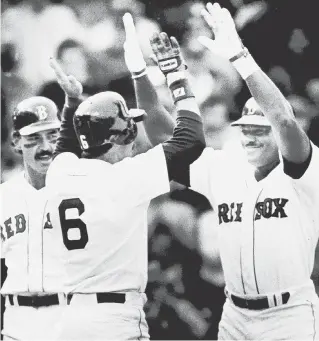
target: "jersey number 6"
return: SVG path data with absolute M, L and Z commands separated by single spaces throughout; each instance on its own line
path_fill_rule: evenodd
M 77 209 L 80 216 L 84 211 L 84 205 L 82 201 L 78 198 L 73 198 L 71 199 L 67 199 L 63 200 L 59 206 L 60 223 L 62 231 L 63 241 L 65 245 L 68 250 L 83 249 L 86 245 L 88 241 L 88 235 L 86 225 L 80 218 L 72 219 L 66 219 L 66 211 L 70 209 Z M 80 233 L 80 239 L 72 240 L 74 239 L 69 239 L 68 233 L 70 229 L 78 229 Z

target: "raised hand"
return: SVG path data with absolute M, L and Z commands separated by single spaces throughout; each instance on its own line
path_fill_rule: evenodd
M 146 68 L 146 64 L 141 50 L 139 44 L 137 35 L 133 19 L 130 13 L 126 13 L 123 17 L 123 22 L 125 30 L 126 35 L 126 39 L 124 45 L 124 55 L 126 64 L 129 70 L 132 74 L 137 73 L 142 71 Z
M 157 33 L 153 35 L 150 41 L 152 49 L 157 61 L 159 67 L 164 74 L 165 75 L 171 72 L 185 70 L 186 66 L 184 62 L 180 51 L 180 47 L 178 41 L 173 37 L 169 38 L 165 32 L 161 32 L 160 34 Z
M 230 60 L 237 55 L 243 50 L 243 45 L 240 39 L 236 30 L 235 23 L 229 12 L 226 8 L 221 8 L 218 3 L 211 4 L 209 2 L 206 6 L 207 10 L 205 9 L 202 10 L 202 15 L 205 20 L 209 26 L 212 30 L 214 35 L 214 39 L 202 36 L 197 39 L 212 52 Z
M 74 76 L 70 75 L 66 75 L 59 64 L 58 63 L 54 58 L 50 58 L 49 63 L 51 67 L 55 73 L 57 81 L 65 93 L 69 98 L 79 98 L 82 94 L 83 90 L 83 86 L 82 85 Z

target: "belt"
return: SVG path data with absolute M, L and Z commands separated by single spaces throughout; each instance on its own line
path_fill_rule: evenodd
M 289 292 L 285 292 L 281 294 L 279 294 L 280 297 L 281 296 L 282 303 L 277 300 L 276 296 L 278 297 L 278 295 L 273 295 L 267 296 L 261 298 L 251 299 L 245 299 L 232 294 L 229 294 L 230 297 L 233 303 L 238 307 L 251 310 L 260 310 L 265 309 L 287 303 L 290 297 L 290 293 Z M 269 303 L 271 297 L 272 300 L 273 298 L 273 305 Z
M 37 296 L 24 296 L 18 295 L 16 296 L 18 305 L 21 306 L 40 307 L 58 305 L 60 304 L 59 298 L 59 294 L 51 294 L 53 295 Z M 96 293 L 97 303 L 125 303 L 125 297 L 126 297 L 124 293 Z M 10 304 L 14 306 L 14 295 L 10 294 L 8 296 Z M 71 300 L 72 300 L 73 294 L 67 294 L 66 299 L 67 297 L 67 304 L 70 304 Z
M 103 303 L 125 303 L 126 297 L 127 296 L 123 293 L 96 293 L 97 302 L 98 304 Z M 69 305 L 71 301 L 74 294 L 68 294 L 67 297 L 67 304 Z
M 39 296 L 25 296 L 17 295 L 17 302 L 19 306 L 43 307 L 46 306 L 59 305 L 59 297 L 56 293 L 51 295 Z M 10 294 L 8 296 L 10 304 L 14 306 L 14 295 Z

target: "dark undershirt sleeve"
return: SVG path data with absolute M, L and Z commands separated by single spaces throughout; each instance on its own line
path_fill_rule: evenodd
M 164 142 L 163 147 L 167 164 L 169 180 L 174 180 L 189 187 L 190 186 L 189 167 L 201 154 L 205 147 L 205 141 L 201 117 L 193 112 L 185 110 L 180 110 L 178 113 L 177 122 L 172 138 Z M 73 106 L 69 108 L 65 106 L 63 110 L 61 126 L 54 156 L 64 152 L 70 152 L 80 157 L 82 152 L 73 127 L 73 116 L 78 106 Z
M 190 166 L 201 154 L 205 147 L 205 141 L 201 117 L 191 111 L 183 110 L 178 111 L 177 124 L 174 130 L 172 138 L 163 143 L 163 147 L 166 159 L 168 171 L 169 181 L 173 180 L 182 184 L 188 187 L 190 186 Z
M 291 162 L 287 160 L 283 157 L 283 161 L 284 171 L 287 175 L 294 179 L 300 179 L 304 174 L 308 168 L 312 157 L 312 146 L 310 143 L 310 152 L 308 157 L 304 162 L 299 164 Z
M 74 114 L 78 107 L 81 101 L 77 99 L 71 99 L 69 106 L 64 105 L 62 112 L 61 119 L 61 125 L 54 153 L 54 157 L 60 154 L 65 152 L 69 152 L 73 153 L 79 157 L 81 156 L 82 151 L 77 138 L 73 125 L 73 120 Z

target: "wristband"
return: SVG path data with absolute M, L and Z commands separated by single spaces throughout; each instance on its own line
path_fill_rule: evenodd
M 260 68 L 246 48 L 237 55 L 231 58 L 232 62 L 233 65 L 242 78 L 245 80 L 256 71 L 260 70 Z
M 228 60 L 232 63 L 238 59 L 244 56 L 245 57 L 247 57 L 249 53 L 248 49 L 246 47 L 242 47 L 244 48 L 237 54 Z
M 141 70 L 142 71 L 137 72 L 133 72 L 131 73 L 132 79 L 136 79 L 141 77 L 147 74 L 147 69 L 146 67 Z
M 159 60 L 158 61 L 158 65 L 160 69 L 164 74 L 165 75 L 171 72 L 175 72 L 183 63 L 183 61 L 180 55 L 176 55 L 178 56 L 166 58 Z
M 167 82 L 172 94 L 172 95 L 175 105 L 177 101 L 182 100 L 188 98 L 195 97 L 190 86 L 189 82 L 186 77 L 184 72 L 180 71 L 178 72 L 174 72 L 167 75 Z

